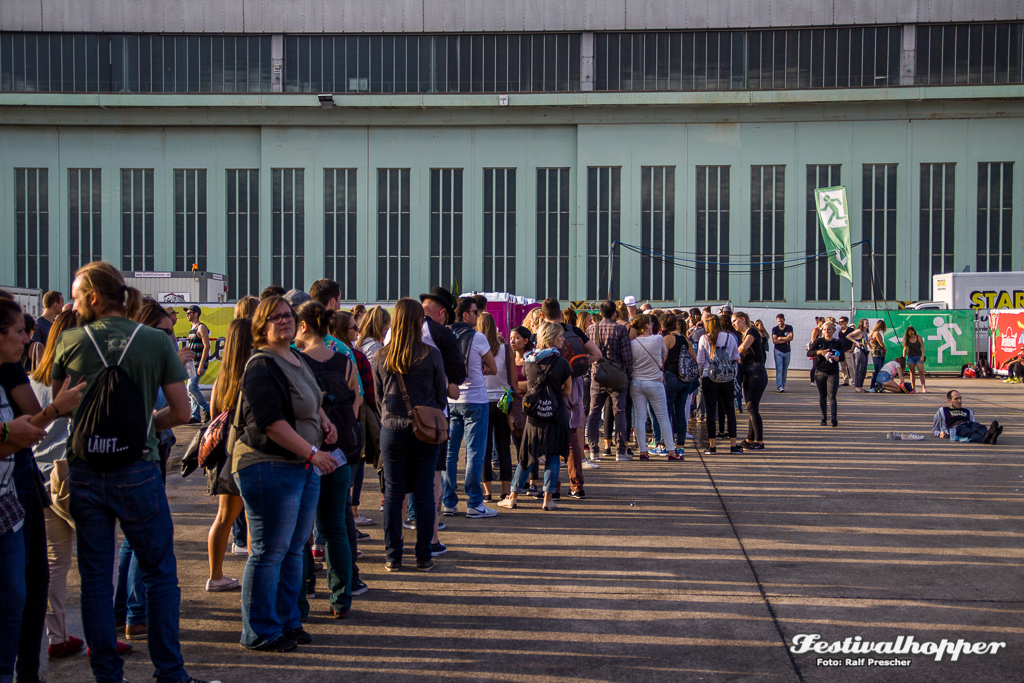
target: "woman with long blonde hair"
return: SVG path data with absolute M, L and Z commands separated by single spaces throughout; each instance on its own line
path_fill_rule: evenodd
M 355 344 L 367 357 L 372 364 L 375 355 L 383 346 L 383 342 L 391 323 L 391 317 L 387 310 L 380 306 L 376 306 L 364 316 L 359 328 L 359 333 Z
M 527 354 L 525 368 L 529 389 L 545 384 L 550 388 L 548 396 L 554 399 L 549 405 L 537 407 L 540 412 L 528 414 L 521 447 L 518 454 L 518 462 L 509 496 L 497 504 L 504 508 L 516 508 L 518 495 L 529 492 L 527 486 L 532 466 L 544 458 L 543 510 L 553 510 L 558 507 L 553 497 L 557 489 L 561 461 L 569 457 L 569 412 L 565 398 L 572 393 L 572 371 L 568 362 L 561 356 L 561 349 L 564 343 L 564 331 L 561 325 L 544 321 L 537 331 L 538 349 Z
M 433 569 L 432 546 L 436 512 L 434 490 L 435 476 L 439 447 L 419 440 L 415 435 L 413 419 L 403 397 L 407 396 L 412 407 L 423 406 L 443 410 L 447 405 L 448 387 L 440 352 L 422 341 L 423 307 L 418 301 L 405 297 L 397 302 L 392 322 L 390 343 L 377 353 L 383 354 L 374 367 L 374 392 L 381 418 L 381 457 L 385 482 L 384 531 L 386 558 L 385 569 L 390 572 L 402 570 L 404 545 L 402 535 L 402 504 L 406 493 L 414 493 L 417 520 L 415 551 L 417 569 L 424 572 Z

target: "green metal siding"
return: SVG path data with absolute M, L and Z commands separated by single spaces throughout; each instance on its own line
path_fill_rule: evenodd
M 1024 139 L 1019 112 L 991 101 L 978 103 L 976 117 L 950 120 L 904 119 L 873 120 L 863 104 L 819 106 L 819 120 L 786 120 L 702 123 L 690 121 L 689 111 L 675 107 L 632 107 L 620 112 L 629 122 L 601 122 L 602 112 L 579 108 L 537 107 L 521 111 L 522 125 L 493 125 L 490 109 L 469 109 L 452 125 L 345 125 L 345 110 L 325 111 L 337 120 L 328 125 L 295 125 L 290 109 L 275 109 L 275 121 L 249 126 L 249 108 L 214 112 L 225 126 L 190 125 L 209 110 L 176 109 L 182 125 L 147 125 L 154 116 L 166 116 L 168 110 L 119 109 L 120 126 L 91 125 L 88 117 L 78 124 L 0 125 L 0 235 L 14 236 L 14 168 L 49 168 L 50 284 L 69 294 L 67 181 L 69 168 L 102 168 L 103 256 L 120 266 L 120 168 L 155 168 L 156 269 L 173 269 L 173 173 L 175 168 L 208 169 L 208 268 L 226 273 L 226 169 L 260 169 L 261 246 L 260 283 L 270 284 L 271 168 L 305 168 L 305 286 L 323 274 L 324 168 L 357 168 L 358 300 L 376 300 L 377 168 L 411 168 L 411 296 L 429 289 L 429 169 L 464 168 L 465 245 L 462 289 L 480 289 L 483 283 L 481 226 L 484 168 L 516 168 L 518 294 L 536 297 L 536 251 L 537 168 L 570 167 L 571 223 L 576 249 L 571 260 L 569 299 L 583 299 L 586 291 L 586 173 L 589 166 L 621 166 L 622 241 L 640 244 L 641 166 L 675 166 L 675 249 L 694 252 L 694 170 L 697 165 L 731 165 L 731 262 L 749 262 L 750 165 L 785 165 L 786 253 L 804 251 L 805 239 L 806 164 L 840 164 L 852 208 L 854 241 L 860 239 L 861 164 L 898 163 L 898 299 L 917 299 L 919 164 L 934 162 L 956 162 L 955 269 L 976 266 L 977 162 L 1016 161 L 1013 195 L 1013 269 L 1024 268 Z M 638 293 L 643 259 L 628 252 L 621 257 L 622 294 Z M 785 271 L 784 284 L 787 305 L 805 305 L 805 272 L 797 268 Z M 691 270 L 679 270 L 674 278 L 677 301 L 691 303 L 695 279 Z M 749 276 L 733 272 L 729 283 L 733 301 L 742 304 L 750 297 Z M 16 285 L 12 250 L 0 250 L 0 284 Z M 393 109 L 353 112 L 355 119 L 394 117 Z M 701 111 L 701 118 L 728 118 L 731 111 L 712 105 Z M 0 102 L 2 119 L 24 115 Z

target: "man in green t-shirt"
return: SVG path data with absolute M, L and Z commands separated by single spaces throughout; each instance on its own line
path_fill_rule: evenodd
M 173 546 L 173 526 L 160 471 L 157 432 L 188 422 L 190 406 L 184 383 L 187 376 L 169 337 L 161 331 L 128 320 L 137 312 L 142 299 L 138 290 L 126 287 L 119 271 L 107 262 L 92 262 L 77 272 L 71 291 L 81 323 L 91 332 L 95 345 L 82 327 L 67 330 L 58 341 L 52 373 L 53 396 L 59 395 L 65 377 L 72 376 L 74 384 L 85 378 L 87 395 L 106 364 L 119 364 L 138 388 L 144 405 L 138 406 L 150 424 L 145 453 L 139 461 L 123 467 L 102 469 L 75 458 L 69 443 L 70 481 L 70 509 L 76 524 L 83 624 L 91 652 L 90 664 L 97 680 L 123 680 L 123 661 L 117 652 L 113 607 L 114 520 L 118 520 L 138 562 L 146 584 L 149 650 L 157 680 L 201 683 L 186 673 L 178 641 L 180 597 Z M 153 413 L 158 390 L 162 388 L 168 406 Z

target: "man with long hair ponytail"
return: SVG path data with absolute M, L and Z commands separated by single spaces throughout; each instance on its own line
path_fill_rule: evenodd
M 90 664 L 98 680 L 122 680 L 123 661 L 117 650 L 113 596 L 114 520 L 119 521 L 145 577 L 148 615 L 148 647 L 157 680 L 195 682 L 185 671 L 179 640 L 180 596 L 173 545 L 173 526 L 160 470 L 157 432 L 186 423 L 191 415 L 184 383 L 187 377 L 174 345 L 163 331 L 134 322 L 142 302 L 138 290 L 126 286 L 120 272 L 107 262 L 92 262 L 77 271 L 71 291 L 82 326 L 67 330 L 60 338 L 50 375 L 55 401 L 60 394 L 66 377 L 87 382 L 84 405 L 89 405 L 89 391 L 108 364 L 118 366 L 136 386 L 143 404 L 138 406 L 150 427 L 138 460 L 119 467 L 104 467 L 82 461 L 69 445 L 70 508 L 76 527 L 83 627 L 91 652 Z M 168 406 L 154 412 L 158 389 L 162 389 Z

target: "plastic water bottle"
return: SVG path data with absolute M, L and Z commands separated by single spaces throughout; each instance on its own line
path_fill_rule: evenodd
M 196 365 L 194 361 L 188 361 L 185 365 L 185 369 L 189 380 L 195 379 L 197 376 L 197 372 Z

